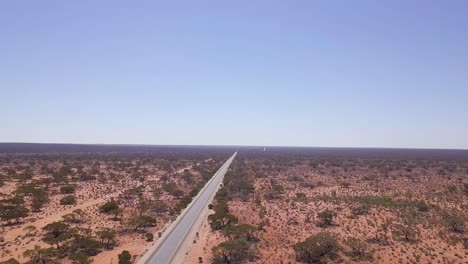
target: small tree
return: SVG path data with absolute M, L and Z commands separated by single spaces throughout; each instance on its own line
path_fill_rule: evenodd
M 371 242 L 379 243 L 380 244 L 386 242 L 387 236 L 391 223 L 388 219 L 381 224 L 377 226 L 377 229 L 375 233 L 375 237 L 370 239 Z
M 349 251 L 348 254 L 354 259 L 359 260 L 363 259 L 368 258 L 371 256 L 368 252 L 368 245 L 364 242 L 356 238 L 353 237 L 346 239 L 345 244 L 349 247 Z
M 453 213 L 446 214 L 444 217 L 444 220 L 446 224 L 450 229 L 451 230 L 456 233 L 463 233 L 465 229 L 464 224 L 465 226 L 465 221 L 464 217 L 459 214 L 455 212 L 451 212 Z
M 108 249 L 112 248 L 112 247 L 115 243 L 116 231 L 108 228 L 107 227 L 106 229 L 99 231 L 96 233 L 97 235 L 100 239 L 102 244 Z
M 75 191 L 75 186 L 71 185 L 65 185 L 60 188 L 60 193 L 63 194 L 73 194 Z
M 125 250 L 120 254 L 118 254 L 118 258 L 119 260 L 118 264 L 131 264 L 131 253 L 130 255 L 129 251 Z
M 74 251 L 78 252 L 82 252 L 88 256 L 94 256 L 98 254 L 101 251 L 102 245 L 101 243 L 92 237 L 87 234 L 75 234 L 74 236 L 74 240 L 70 244 L 70 248 L 74 249 Z
M 139 216 L 141 216 L 150 209 L 151 206 L 150 205 L 144 198 L 140 198 L 137 207 L 138 212 Z
M 415 210 L 410 210 L 412 211 L 407 211 L 402 213 L 401 218 L 401 223 L 395 224 L 394 227 L 394 233 L 397 235 L 403 236 L 405 241 L 410 242 L 414 241 L 415 237 L 418 233 L 418 229 L 416 228 L 417 220 L 417 216 Z
M 195 176 L 187 170 L 186 169 L 182 175 L 182 178 L 187 184 L 192 185 L 195 183 Z
M 211 228 L 214 230 L 220 230 L 230 225 L 237 223 L 238 221 L 237 217 L 229 213 L 221 212 L 215 212 L 215 213 L 208 216 L 208 219 L 210 223 Z
M 296 253 L 296 260 L 301 262 L 308 263 L 319 263 L 327 259 L 336 257 L 338 251 L 339 245 L 335 238 L 331 234 L 327 232 L 322 232 L 315 235 L 311 236 L 304 241 L 295 244 L 293 247 Z
M 62 242 L 70 238 L 71 237 L 70 226 L 67 224 L 61 221 L 58 221 L 50 223 L 41 229 L 47 232 L 43 240 L 47 243 L 50 244 L 56 244 L 58 249 L 61 241 Z
M 13 258 L 11 258 L 5 261 L 1 262 L 0 263 L 1 264 L 20 264 L 20 262 Z
M 77 224 L 82 222 L 83 221 L 83 217 L 84 213 L 81 209 L 77 209 L 72 212 L 72 213 L 64 215 L 61 217 L 63 218 L 65 222 L 71 223 L 75 223 Z
M 152 212 L 153 212 L 158 216 L 168 211 L 168 207 L 165 203 L 161 202 L 159 202 L 155 204 L 150 208 Z
M 256 233 L 259 230 L 256 227 L 248 224 L 239 224 L 241 225 L 229 226 L 223 229 L 223 234 L 230 239 L 234 239 L 243 238 L 250 242 L 256 242 L 258 239 Z
M 118 215 L 122 213 L 123 211 L 119 206 L 117 202 L 112 198 L 109 202 L 107 202 L 100 207 L 99 210 L 102 214 L 103 213 L 111 215 L 114 215 L 113 220 L 118 220 Z
M 23 254 L 24 257 L 28 257 L 29 258 L 31 263 L 47 264 L 52 263 L 53 263 L 51 258 L 54 254 L 53 253 L 53 249 L 51 248 L 41 248 L 41 247 L 37 245 L 32 249 L 26 250 Z
M 318 213 L 317 216 L 320 220 L 320 221 L 318 224 L 318 226 L 323 227 L 332 226 L 333 224 L 333 220 L 337 215 L 337 213 L 332 211 L 328 209 Z
M 167 192 L 171 195 L 178 199 L 184 194 L 182 190 L 178 189 L 176 184 L 177 183 L 173 182 L 162 183 L 162 189 Z
M 31 205 L 32 211 L 37 212 L 41 210 L 43 206 L 49 202 L 49 198 L 47 193 L 48 192 L 43 189 L 38 189 L 33 192 L 32 201 Z
M 74 253 L 70 256 L 70 260 L 72 260 L 72 263 L 75 264 L 89 264 L 93 262 L 90 258 L 89 256 L 82 252 L 76 252 L 78 253 Z
M 137 232 L 148 227 L 155 226 L 156 224 L 156 218 L 153 217 L 148 215 L 144 215 L 140 216 L 135 216 L 129 219 L 128 223 L 132 228 L 133 226 L 133 230 Z
M 0 218 L 4 221 L 6 221 L 9 225 L 11 220 L 15 220 L 17 222 L 15 223 L 20 223 L 22 219 L 28 216 L 29 210 L 25 207 L 21 205 L 1 205 L 0 203 Z
M 115 210 L 119 208 L 119 206 L 116 201 L 112 198 L 111 199 L 111 200 L 107 202 L 100 206 L 99 211 L 102 213 L 109 214 L 113 212 Z
M 241 263 L 245 263 L 252 260 L 256 257 L 255 253 L 250 247 L 250 243 L 242 237 L 238 239 L 231 240 L 221 243 L 212 249 L 213 253 L 213 264 L 220 264 Z
M 154 237 L 152 233 L 146 233 L 145 236 L 147 242 L 149 242 L 153 241 L 153 237 Z
M 180 199 L 184 194 L 184 192 L 182 190 L 178 189 L 174 190 L 172 193 L 171 191 L 171 195 L 173 195 L 176 199 Z
M 76 204 L 76 197 L 73 195 L 68 195 L 64 197 L 60 200 L 60 204 L 63 205 L 72 205 Z
M 7 200 L 10 204 L 17 205 L 24 205 L 25 203 L 24 196 L 18 193 L 16 196 Z M 30 192 L 23 194 L 26 195 L 33 195 L 31 194 L 37 190 L 32 186 L 28 186 L 30 191 Z

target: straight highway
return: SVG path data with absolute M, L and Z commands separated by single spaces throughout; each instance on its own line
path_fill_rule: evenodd
M 223 180 L 224 176 L 237 153 L 236 152 L 227 160 L 207 183 L 195 198 L 167 230 L 162 234 L 161 241 L 157 242 L 139 261 L 140 264 L 160 264 L 181 263 L 180 259 L 183 259 L 188 249 L 182 245 L 188 245 L 188 243 L 183 243 L 189 239 L 191 243 L 193 238 L 188 236 L 194 232 L 196 227 L 195 223 L 199 223 L 207 211 L 207 206 L 210 203 Z

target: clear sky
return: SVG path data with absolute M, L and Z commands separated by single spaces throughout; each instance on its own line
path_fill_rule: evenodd
M 90 1 L 0 0 L 0 142 L 120 143 L 145 144 L 291 145 L 296 146 L 365 147 L 468 148 L 468 1 L 391 0 L 387 1 L 275 1 L 271 0 L 221 1 Z

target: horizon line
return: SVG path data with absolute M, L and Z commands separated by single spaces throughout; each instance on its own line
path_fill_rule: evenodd
M 0 142 L 0 144 L 32 144 L 43 145 L 47 144 L 54 145 L 84 145 L 107 146 L 155 146 L 178 147 L 254 147 L 293 148 L 317 148 L 340 149 L 380 149 L 413 150 L 453 150 L 468 151 L 468 149 L 462 148 L 445 148 L 423 147 L 374 147 L 376 146 L 369 147 L 347 146 L 349 147 L 327 146 L 309 146 L 287 145 L 239 145 L 207 144 L 144 144 L 122 143 L 74 143 L 52 142 Z

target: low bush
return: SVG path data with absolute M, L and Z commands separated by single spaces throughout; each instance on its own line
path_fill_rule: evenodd
M 73 195 L 68 195 L 64 197 L 60 200 L 60 205 L 72 205 L 76 204 L 76 197 Z

